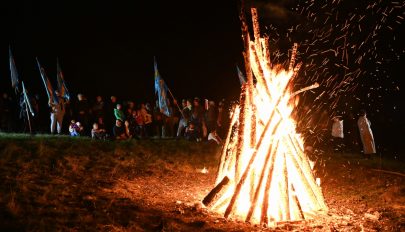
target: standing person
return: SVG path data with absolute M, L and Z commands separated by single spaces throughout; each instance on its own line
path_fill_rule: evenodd
M 150 104 L 148 103 L 145 104 L 143 103 L 142 102 L 140 112 L 143 118 L 144 126 L 144 130 L 145 134 L 144 137 L 149 137 L 152 133 L 152 122 L 153 122 L 152 118 L 152 114 L 150 106 Z
M 125 121 L 125 117 L 124 113 L 122 109 L 122 105 L 121 104 L 117 104 L 115 110 L 114 108 L 114 112 L 115 120 L 119 120 L 123 122 Z
M 77 96 L 78 100 L 76 108 L 77 115 L 76 117 L 79 122 L 81 122 L 82 125 L 84 129 L 84 134 L 90 134 L 89 121 L 90 110 L 87 99 L 86 98 L 84 95 L 79 93 Z
M 105 109 L 105 105 L 102 96 L 101 97 L 100 95 L 96 97 L 96 101 L 93 106 L 92 108 L 93 118 L 94 116 L 93 121 L 97 120 L 99 117 L 103 117 L 104 119 Z
M 153 111 L 153 121 L 155 129 L 155 135 L 157 138 L 161 138 L 163 133 L 164 117 L 163 113 L 161 112 L 159 107 L 158 104 L 156 104 Z
M 217 129 L 217 133 L 221 138 L 225 138 L 226 136 L 227 113 L 225 109 L 225 105 L 224 101 L 220 101 L 218 104 L 218 113 L 216 123 Z
M 55 102 L 50 99 L 48 104 L 51 108 L 51 123 L 50 130 L 51 134 L 55 134 L 55 129 L 57 130 L 57 134 L 61 134 L 63 119 L 65 112 L 65 101 L 63 97 L 61 97 L 59 91 L 55 91 L 56 96 L 58 100 L 58 102 Z
M 191 100 L 182 99 L 182 112 L 181 119 L 180 119 L 177 131 L 177 139 L 178 139 L 184 135 L 184 131 L 187 127 L 190 120 L 192 105 Z
M 105 122 L 107 130 L 107 133 L 112 134 L 112 128 L 114 127 L 115 123 L 114 109 L 116 108 L 117 100 L 116 96 L 111 96 L 110 99 L 105 106 Z
M 331 135 L 332 137 L 333 150 L 336 152 L 343 152 L 343 148 L 344 144 L 343 141 L 344 137 L 343 124 L 343 120 L 340 119 L 340 116 L 335 116 L 333 119 Z
M 210 133 L 215 130 L 216 130 L 216 123 L 218 115 L 217 116 L 217 111 L 215 106 L 215 102 L 213 101 L 209 101 L 208 105 L 208 109 L 206 112 L 206 121 L 207 129 L 208 133 Z
M 376 151 L 373 134 L 371 128 L 371 124 L 369 120 L 366 116 L 366 110 L 362 109 L 359 114 L 359 118 L 357 122 L 363 147 L 363 152 L 365 156 L 367 159 L 371 158 L 371 155 L 376 153 Z

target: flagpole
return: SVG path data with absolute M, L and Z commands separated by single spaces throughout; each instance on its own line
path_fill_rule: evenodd
M 30 118 L 28 109 L 28 105 L 29 103 L 27 101 L 25 94 L 24 97 L 24 101 L 26 106 L 26 110 L 28 122 L 30 133 L 31 135 L 32 133 Z
M 183 118 L 185 119 L 184 115 L 177 102 L 177 101 L 168 87 L 167 88 L 169 93 L 173 99 L 175 101 L 176 101 L 177 108 L 178 108 Z

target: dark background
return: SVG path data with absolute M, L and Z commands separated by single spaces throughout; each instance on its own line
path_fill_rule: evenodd
M 242 67 L 242 45 L 238 9 L 239 1 L 228 0 L 208 1 L 51 1 L 27 1 L 0 2 L 1 26 L 0 61 L 0 90 L 11 92 L 8 62 L 8 46 L 11 45 L 20 78 L 25 82 L 31 93 L 39 93 L 42 98 L 46 97 L 35 61 L 36 56 L 55 85 L 56 78 L 56 57 L 59 57 L 68 87 L 72 94 L 83 93 L 91 100 L 99 94 L 105 97 L 115 95 L 122 99 L 131 99 L 138 103 L 145 101 L 153 101 L 154 95 L 153 57 L 156 56 L 160 73 L 175 96 L 180 98 L 197 96 L 217 100 L 224 98 L 238 100 L 240 86 L 235 65 Z M 353 82 L 354 90 L 332 98 L 337 100 L 337 108 L 329 107 L 333 101 L 326 99 L 315 105 L 320 110 L 327 110 L 330 115 L 350 109 L 355 112 L 364 107 L 368 111 L 379 149 L 398 156 L 405 141 L 404 130 L 404 110 L 403 82 L 405 28 L 403 23 L 396 24 L 395 20 L 400 21 L 395 14 L 391 19 L 393 30 L 388 30 L 386 24 L 375 39 L 379 42 L 368 44 L 367 50 L 373 45 L 378 52 L 377 58 L 370 52 L 369 59 L 357 66 L 366 72 Z M 258 7 L 262 31 L 274 39 L 271 47 L 285 52 L 284 59 L 288 58 L 287 49 L 291 48 L 293 42 L 301 42 L 308 38 L 301 32 L 289 37 L 283 37 L 290 27 L 300 23 L 305 25 L 302 30 L 307 32 L 314 28 L 322 27 L 298 14 L 297 9 L 306 1 L 294 0 L 283 0 L 265 1 L 247 1 L 247 7 L 254 6 Z M 351 12 L 359 13 L 364 12 L 363 8 L 375 1 L 343 1 L 347 3 L 339 9 L 342 23 L 348 18 Z M 382 12 L 368 15 L 362 23 L 363 31 L 371 30 L 381 17 Z M 320 0 L 311 11 L 320 15 L 324 11 L 329 11 L 328 7 L 321 8 L 324 1 Z M 303 45 L 299 59 L 308 64 L 312 62 L 306 58 Z M 317 80 L 322 83 L 323 75 L 307 83 L 302 82 L 300 88 Z M 318 74 L 309 72 L 300 79 L 307 79 Z M 327 49 L 331 44 L 323 43 L 315 45 Z M 315 60 L 316 66 L 322 67 L 321 59 Z M 399 9 L 397 15 L 404 16 L 404 9 Z M 313 97 L 309 97 L 305 104 L 312 104 Z M 313 92 L 315 97 L 321 92 L 321 88 Z M 341 29 L 336 26 L 336 37 Z M 277 34 L 272 31 L 272 27 L 277 28 Z M 358 34 L 359 44 L 363 38 Z M 325 53 L 325 57 L 332 55 Z
M 153 99 L 153 57 L 156 56 L 161 75 L 175 96 L 190 97 L 198 96 L 212 98 L 233 97 L 238 95 L 239 87 L 235 66 L 236 63 L 241 61 L 241 48 L 240 33 L 236 1 L 206 1 L 196 4 L 167 1 L 83 1 L 79 3 L 74 1 L 15 1 L 6 8 L 7 18 L 3 23 L 3 42 L 1 46 L 0 73 L 2 86 L 9 84 L 9 72 L 7 58 L 8 41 L 11 45 L 20 76 L 34 92 L 43 92 L 35 61 L 36 55 L 49 76 L 55 80 L 56 64 L 56 57 L 59 57 L 68 87 L 74 93 L 81 92 L 90 97 L 99 94 L 106 96 L 114 94 L 120 97 L 140 101 Z

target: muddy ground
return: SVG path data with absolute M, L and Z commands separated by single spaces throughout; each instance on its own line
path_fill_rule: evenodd
M 302 223 L 282 223 L 273 228 L 266 228 L 242 222 L 227 220 L 206 210 L 200 202 L 213 186 L 219 157 L 220 148 L 213 144 L 169 140 L 135 141 L 116 143 L 64 137 L 1 135 L 0 144 L 0 231 L 292 231 L 405 231 L 405 164 L 398 161 L 377 157 L 368 161 L 356 154 L 342 154 L 326 153 L 319 158 L 316 167 L 316 175 L 321 178 L 321 184 L 329 210 L 328 216 Z M 205 167 L 208 173 L 202 171 Z

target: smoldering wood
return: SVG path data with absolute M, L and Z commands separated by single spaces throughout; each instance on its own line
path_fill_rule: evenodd
M 205 206 L 209 208 L 221 197 L 222 197 L 230 183 L 230 179 L 226 176 L 225 176 L 220 183 L 217 184 L 203 200 L 202 202 Z

